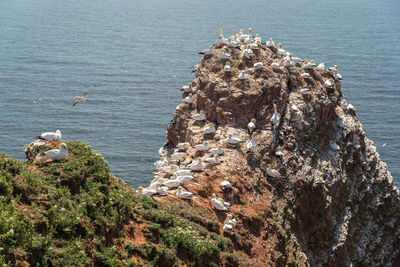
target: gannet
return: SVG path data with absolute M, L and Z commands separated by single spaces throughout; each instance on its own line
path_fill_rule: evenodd
M 339 151 L 340 149 L 339 145 L 338 145 L 334 142 L 331 140 L 330 139 L 329 145 L 331 149 L 335 151 Z
M 275 103 L 273 105 L 274 112 L 270 120 L 273 124 L 278 124 L 280 119 L 280 116 L 278 112 L 277 111 L 277 107 Z
M 185 154 L 184 152 L 179 152 L 175 151 L 171 156 L 171 159 L 174 160 L 182 160 L 180 159 L 184 158 Z
M 324 87 L 328 87 L 326 88 L 331 87 L 333 86 L 333 85 L 331 81 L 330 80 L 326 80 L 324 84 Z
M 182 184 L 190 182 L 194 179 L 194 177 L 190 175 L 180 175 L 182 176 L 177 176 L 177 178 Z
M 320 63 L 317 67 L 318 70 L 324 71 L 325 69 L 325 64 L 324 63 Z
M 194 148 L 198 150 L 199 151 L 207 151 L 209 149 L 209 145 L 207 141 L 204 141 L 203 144 L 199 144 L 194 146 Z
M 190 95 L 184 98 L 184 102 L 189 104 L 193 103 L 192 94 L 190 94 Z
M 277 150 L 275 153 L 275 155 L 279 157 L 283 157 L 284 155 L 284 154 L 281 150 Z
M 232 37 L 234 41 L 239 43 L 241 41 L 238 39 L 238 35 L 236 31 L 237 30 L 233 30 L 232 32 L 232 36 L 230 37 Z
M 223 151 L 221 148 L 217 147 L 218 148 L 213 148 L 208 151 L 211 155 L 220 155 L 224 152 Z
M 187 150 L 190 146 L 190 143 L 186 142 L 182 143 L 178 143 L 176 147 L 177 147 L 178 150 L 183 151 Z
M 231 59 L 231 55 L 227 53 L 223 52 L 221 52 L 220 56 L 220 60 L 230 60 Z
M 221 198 L 217 198 L 217 200 L 221 202 L 226 208 L 229 208 L 230 207 L 230 203 L 225 201 Z
M 193 197 L 193 193 L 188 191 L 184 191 L 182 187 L 180 186 L 179 186 L 176 192 L 176 197 L 183 199 L 191 199 Z
M 278 55 L 280 55 L 281 56 L 286 54 L 286 50 L 282 49 L 282 43 L 279 43 L 278 46 Z
M 250 140 L 247 144 L 246 146 L 248 151 L 252 150 L 254 149 L 256 144 L 255 143 L 254 138 L 254 134 L 253 132 Z
M 71 105 L 73 106 L 77 105 L 80 101 L 84 101 L 88 100 L 83 96 L 86 96 L 87 92 L 86 92 L 80 96 L 76 96 L 75 99 L 76 97 L 76 101 Z
M 174 173 L 178 176 L 181 176 L 190 175 L 190 170 L 186 169 L 180 169 Z
M 316 66 L 314 62 L 314 60 L 312 60 L 309 62 L 306 60 L 305 60 L 303 65 L 302 67 L 307 69 L 312 68 L 314 68 Z
M 162 186 L 163 185 L 169 188 L 175 188 L 179 186 L 180 184 L 180 183 L 179 179 L 175 178 L 176 179 L 170 179 L 164 182 L 163 182 Z
M 201 121 L 206 119 L 206 115 L 203 111 L 199 111 L 201 112 L 197 114 L 194 114 L 190 117 L 193 119 L 197 121 Z
M 271 67 L 274 69 L 279 69 L 280 68 L 280 64 L 275 62 L 271 64 Z
M 197 171 L 198 171 L 202 170 L 203 166 L 203 164 L 201 160 L 202 159 L 197 159 L 196 161 L 192 161 L 192 163 L 188 166 L 190 170 Z
M 68 155 L 68 149 L 65 143 L 61 143 L 60 148 L 61 149 L 54 149 L 44 152 L 43 158 L 46 158 L 51 159 L 55 161 L 61 161 L 67 159 Z
M 266 171 L 268 175 L 275 178 L 279 178 L 281 176 L 279 172 L 278 171 L 273 169 L 267 168 Z
M 262 41 L 262 39 L 259 34 L 256 34 L 254 40 L 257 41 Z
M 249 27 L 248 32 L 250 34 L 246 35 L 245 36 L 245 37 L 243 41 L 246 45 L 247 44 L 251 42 L 252 40 L 252 29 L 250 28 Z
M 227 223 L 223 225 L 223 231 L 230 233 L 233 231 L 233 225 L 231 223 Z
M 217 199 L 215 193 L 212 194 L 211 203 L 212 205 L 215 209 L 223 211 L 226 211 L 227 209 L 222 202 Z
M 231 185 L 229 181 L 225 180 L 221 182 L 220 185 L 223 190 L 230 188 L 231 188 Z
M 253 42 L 252 41 L 249 45 L 249 48 L 253 50 L 256 49 L 258 49 L 258 47 L 257 43 Z
M 216 154 L 212 157 L 206 158 L 205 161 L 211 164 L 216 165 L 220 163 L 220 159 L 219 159 L 217 154 Z
M 141 195 L 151 196 L 157 193 L 155 189 L 151 188 L 144 188 L 140 186 L 139 186 L 136 192 Z
M 245 40 L 249 38 L 249 36 L 244 34 L 243 35 L 243 30 L 241 29 L 240 28 L 238 36 L 239 40 L 244 42 Z
M 228 60 L 225 64 L 224 69 L 225 72 L 231 72 L 232 70 L 231 65 L 230 67 L 230 63 Z
M 187 85 L 182 87 L 181 90 L 182 91 L 187 93 L 191 93 L 193 91 L 192 88 L 192 84 L 190 83 Z
M 243 141 L 241 139 L 236 137 L 232 137 L 232 134 L 229 134 L 228 139 L 227 137 L 226 142 L 229 144 L 233 144 L 235 145 L 240 143 L 241 142 Z
M 153 188 L 154 189 L 157 185 L 161 185 L 166 181 L 169 179 L 165 178 L 164 178 L 156 176 L 150 184 L 149 188 Z
M 243 56 L 249 59 L 253 54 L 253 52 L 248 46 L 247 48 L 243 50 Z
M 290 60 L 284 60 L 283 65 L 286 67 L 291 67 L 295 66 L 295 62 Z
M 228 39 L 226 38 L 221 34 L 217 40 L 216 41 L 217 44 L 221 44 L 224 45 L 228 43 Z
M 293 111 L 297 112 L 298 111 L 298 107 L 294 104 L 293 103 L 290 107 L 290 110 Z
M 204 50 L 200 52 L 199 53 L 199 54 L 206 55 L 212 55 L 214 52 L 211 46 L 209 48 Z
M 153 164 L 154 168 L 157 170 L 166 165 L 168 162 L 164 157 L 160 157 L 162 158 L 154 163 Z
M 302 62 L 302 60 L 300 58 L 296 57 L 292 57 L 291 59 L 297 64 L 301 64 Z
M 275 47 L 275 44 L 273 40 L 271 39 L 273 38 L 269 38 L 269 39 L 266 44 L 268 47 Z
M 256 123 L 256 119 L 254 118 L 252 118 L 248 124 L 247 126 L 249 130 L 250 133 L 252 133 L 252 131 L 256 128 L 256 124 L 254 123 Z
M 254 64 L 254 70 L 258 70 L 263 68 L 263 63 L 262 62 L 258 62 Z
M 247 79 L 247 75 L 246 75 L 245 71 L 243 71 L 239 74 L 238 79 L 241 80 L 246 80 Z
M 309 73 L 305 72 L 306 73 L 302 73 L 301 76 L 301 77 L 306 78 L 311 78 L 311 75 Z
M 202 129 L 203 134 L 210 134 L 215 133 L 216 130 L 213 123 L 208 123 L 210 124 L 205 125 Z
M 235 41 L 233 37 L 230 37 L 228 40 L 228 44 L 227 42 L 228 47 L 237 47 L 241 44 L 237 41 Z
M 43 133 L 39 136 L 35 137 L 35 139 L 39 139 L 48 141 L 57 140 L 61 140 L 61 132 L 60 130 L 56 130 L 56 132 L 45 132 Z
M 310 93 L 310 89 L 306 88 L 299 90 L 299 93 L 304 94 L 308 93 L 309 91 Z
M 224 221 L 224 224 L 228 224 L 228 223 L 233 224 L 231 225 L 235 227 L 237 224 L 238 223 L 235 218 L 234 219 L 231 213 L 228 213 L 227 216 Z
M 337 68 L 335 68 L 337 69 L 333 71 L 333 76 L 335 80 L 342 80 L 342 77 L 340 73 L 339 75 Z

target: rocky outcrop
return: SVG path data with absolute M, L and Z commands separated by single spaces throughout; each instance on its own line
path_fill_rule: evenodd
M 191 146 L 186 152 L 184 160 L 178 163 L 183 169 L 193 160 L 207 157 L 206 153 L 197 151 L 194 146 L 207 140 L 211 147 L 223 147 L 222 163 L 215 166 L 209 165 L 201 172 L 193 174 L 196 183 L 184 185 L 186 189 L 198 196 L 192 201 L 192 205 L 205 207 L 216 216 L 222 227 L 225 213 L 212 210 L 209 200 L 213 192 L 231 203 L 231 213 L 240 221 L 235 233 L 247 233 L 236 240 L 236 252 L 250 255 L 255 264 L 268 263 L 281 266 L 292 264 L 303 266 L 390 266 L 399 260 L 400 238 L 400 202 L 399 191 L 393 184 L 393 179 L 386 166 L 380 159 L 373 142 L 366 137 L 354 108 L 344 100 L 341 91 L 341 80 L 336 68 L 326 70 L 306 61 L 300 61 L 284 50 L 259 44 L 249 59 L 243 55 L 244 44 L 239 47 L 215 46 L 213 54 L 204 56 L 195 69 L 196 78 L 191 82 L 193 103 L 182 103 L 176 108 L 173 119 L 167 129 L 167 142 L 163 149 L 170 156 L 178 143 L 189 142 Z M 247 151 L 246 144 L 251 138 L 247 125 L 253 117 L 257 120 L 254 138 L 256 145 L 253 150 Z M 243 140 L 239 146 L 229 146 L 225 140 L 230 133 Z M 201 130 L 206 123 L 213 123 L 216 128 L 215 134 L 204 135 Z M 205 122 L 194 121 L 190 116 L 204 111 L 207 117 Z M 229 180 L 233 190 L 223 191 L 218 184 L 225 179 Z M 270 122 L 274 112 L 274 104 L 280 117 L 277 123 Z M 267 168 L 280 172 L 280 177 L 273 177 L 268 174 Z M 224 66 L 228 60 L 233 71 L 225 73 Z M 262 69 L 254 70 L 253 65 L 258 62 L 264 63 Z M 221 52 L 232 56 L 229 60 L 220 59 Z M 242 70 L 247 76 L 246 80 L 237 79 Z M 155 197 L 160 201 L 165 201 L 163 197 Z M 183 93 L 184 98 L 191 93 Z

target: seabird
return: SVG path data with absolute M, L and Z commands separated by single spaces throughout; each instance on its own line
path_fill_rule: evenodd
M 228 60 L 225 64 L 224 69 L 225 72 L 231 72 L 232 70 L 231 65 L 230 67 L 230 63 Z
M 39 139 L 49 141 L 56 140 L 60 140 L 61 138 L 61 132 L 60 130 L 56 130 L 56 132 L 45 132 L 43 133 L 39 136 L 35 137 L 35 139 Z
M 185 154 L 184 152 L 179 152 L 175 151 L 171 156 L 171 159 L 174 160 L 182 160 L 180 159 L 184 158 Z
M 224 152 L 223 151 L 221 148 L 217 147 L 218 148 L 213 148 L 208 151 L 211 155 L 220 155 Z
M 181 176 L 190 175 L 190 170 L 186 169 L 180 169 L 174 173 L 178 176 Z
M 214 52 L 211 46 L 209 48 L 200 52 L 199 53 L 199 54 L 204 55 L 212 55 Z
M 216 130 L 213 123 L 208 123 L 210 124 L 205 125 L 202 130 L 203 134 L 210 134 L 215 133 Z
M 225 180 L 221 182 L 220 185 L 223 190 L 230 188 L 231 188 L 231 185 L 229 181 Z
M 251 134 L 256 127 L 256 123 L 255 125 L 256 122 L 256 119 L 254 118 L 252 118 L 250 122 L 249 122 L 247 126 Z
M 305 72 L 306 73 L 302 73 L 301 76 L 301 77 L 306 78 L 311 78 L 311 75 L 309 73 Z
M 195 149 L 199 151 L 207 151 L 209 149 L 209 145 L 207 141 L 204 141 L 203 144 L 199 144 L 194 146 Z
M 182 91 L 187 93 L 191 93 L 193 90 L 192 91 L 192 86 L 190 82 L 188 85 L 182 87 L 181 90 Z
M 228 223 L 235 227 L 237 224 L 238 223 L 235 218 L 234 219 L 231 213 L 228 213 L 227 216 L 224 221 L 224 224 L 228 224 Z
M 216 165 L 220 163 L 220 159 L 219 159 L 217 154 L 216 153 L 213 157 L 207 158 L 206 157 L 205 161 L 211 164 Z
M 317 67 L 318 70 L 323 71 L 325 70 L 325 64 L 324 63 L 320 63 Z
M 259 34 L 256 34 L 254 39 L 257 43 L 257 41 L 262 41 L 262 39 Z
M 278 46 L 278 55 L 280 55 L 281 56 L 286 54 L 286 50 L 282 49 L 282 43 L 279 43 Z
M 242 81 L 247 79 L 247 75 L 246 75 L 245 71 L 243 71 L 239 74 L 238 78 L 239 80 L 243 80 Z
M 328 88 L 333 86 L 332 82 L 328 79 L 328 80 L 325 81 L 324 86 L 324 87 Z
M 281 177 L 280 173 L 276 170 L 268 168 L 267 167 L 266 171 L 268 175 L 272 177 L 277 178 Z
M 186 142 L 184 143 L 178 143 L 176 147 L 179 149 L 177 150 L 183 151 L 187 150 L 190 146 L 190 143 Z
M 179 186 L 176 192 L 176 197 L 183 199 L 191 199 L 193 197 L 193 193 L 188 191 L 184 191 L 182 187 L 180 186 Z
M 308 93 L 309 91 L 310 93 L 310 89 L 306 88 L 299 90 L 299 93 L 304 94 Z
M 234 37 L 230 37 L 228 40 L 228 44 L 227 42 L 228 47 L 237 47 L 241 44 L 239 42 L 234 40 Z
M 331 140 L 330 139 L 329 145 L 331 149 L 335 151 L 339 151 L 340 149 L 339 145 L 338 145 L 334 142 Z
M 162 158 L 154 163 L 153 164 L 154 168 L 157 170 L 166 165 L 168 162 L 164 157 L 160 157 Z
M 225 211 L 228 209 L 224 206 L 223 202 L 219 201 L 216 197 L 215 193 L 212 194 L 211 203 L 212 205 L 215 209 L 223 211 Z
M 193 103 L 192 94 L 190 94 L 190 95 L 184 98 L 184 102 L 188 104 L 189 104 Z
M 253 132 L 250 140 L 247 144 L 246 146 L 248 151 L 252 150 L 254 149 L 256 144 L 255 143 L 254 138 L 254 134 Z
M 280 119 L 280 116 L 278 112 L 277 111 L 277 107 L 275 103 L 273 105 L 274 112 L 270 120 L 273 124 L 278 124 Z
M 269 38 L 269 39 L 266 44 L 268 47 L 275 47 L 275 44 L 273 40 L 271 39 L 273 38 Z
M 225 52 L 221 52 L 220 56 L 220 60 L 230 60 L 231 59 L 231 55 Z
M 192 115 L 191 118 L 197 121 L 201 121 L 206 119 L 206 114 L 202 111 L 200 111 L 200 113 Z
M 243 50 L 243 56 L 244 56 L 249 59 L 253 54 L 253 52 L 248 46 L 247 48 Z
M 276 62 L 275 62 L 271 64 L 271 67 L 274 69 L 279 69 L 280 68 L 280 64 Z
M 227 223 L 223 225 L 223 230 L 226 232 L 231 233 L 233 231 L 233 227 L 232 223 Z
M 258 62 L 254 64 L 254 70 L 258 70 L 263 68 L 263 63 L 262 62 Z
M 258 49 L 258 47 L 257 43 L 253 42 L 249 44 L 249 48 L 253 50 L 254 49 Z
M 46 158 L 51 159 L 55 161 L 60 161 L 64 160 L 68 158 L 68 149 L 66 144 L 61 142 L 60 149 L 54 149 L 44 152 L 44 155 L 41 157 L 39 158 Z
M 275 155 L 279 157 L 283 157 L 284 155 L 284 154 L 281 150 L 277 150 L 275 153 Z
M 197 171 L 201 171 L 203 167 L 203 163 L 202 163 L 201 159 L 197 159 L 196 161 L 192 161 L 192 162 L 188 167 L 191 169 L 189 170 Z
M 232 134 L 229 134 L 228 139 L 227 137 L 226 141 L 228 144 L 232 144 L 235 145 L 240 143 L 241 142 L 243 141 L 241 139 L 236 137 L 232 137 Z
M 151 188 L 144 188 L 140 186 L 139 186 L 136 192 L 141 195 L 151 196 L 157 193 L 155 189 Z
M 190 175 L 180 175 L 182 176 L 177 176 L 177 178 L 182 184 L 190 182 L 194 179 L 194 177 Z
M 71 105 L 73 106 L 77 105 L 80 101 L 84 101 L 88 100 L 83 96 L 86 96 L 87 92 L 86 92 L 80 96 L 76 96 L 75 99 L 76 97 L 76 101 Z
M 180 184 L 180 183 L 179 179 L 175 178 L 176 179 L 170 179 L 164 182 L 163 182 L 162 186 L 163 185 L 169 188 L 175 188 L 179 186 Z
M 164 186 L 162 186 L 158 184 L 159 185 L 155 185 L 154 190 L 155 190 L 157 194 L 162 195 L 166 195 L 168 191 L 168 187 Z

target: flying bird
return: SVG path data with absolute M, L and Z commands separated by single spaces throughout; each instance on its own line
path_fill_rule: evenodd
M 76 101 L 71 105 L 73 106 L 77 105 L 80 101 L 84 101 L 88 100 L 83 96 L 86 96 L 87 92 L 86 92 L 80 96 L 76 96 Z

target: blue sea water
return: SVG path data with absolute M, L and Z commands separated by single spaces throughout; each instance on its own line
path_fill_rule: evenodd
M 190 69 L 201 58 L 195 53 L 208 47 L 217 38 L 220 27 L 229 32 L 233 29 L 253 27 L 253 32 L 283 43 L 285 48 L 299 57 L 324 62 L 328 66 L 338 65 L 344 79 L 342 89 L 347 100 L 355 106 L 368 137 L 374 141 L 378 151 L 394 176 L 395 184 L 400 185 L 400 90 L 400 2 L 396 0 L 317 1 L 313 0 L 251 1 L 232 1 L 136 0 L 0 0 L 0 151 L 24 161 L 23 146 L 43 131 L 61 129 L 65 140 L 82 140 L 88 142 L 109 161 L 112 172 L 132 186 L 147 185 L 151 175 L 151 163 L 158 159 L 158 149 L 165 141 L 165 129 L 172 117 L 174 109 L 181 101 L 178 88 L 194 79 Z M 88 90 L 88 101 L 72 107 L 73 98 Z

